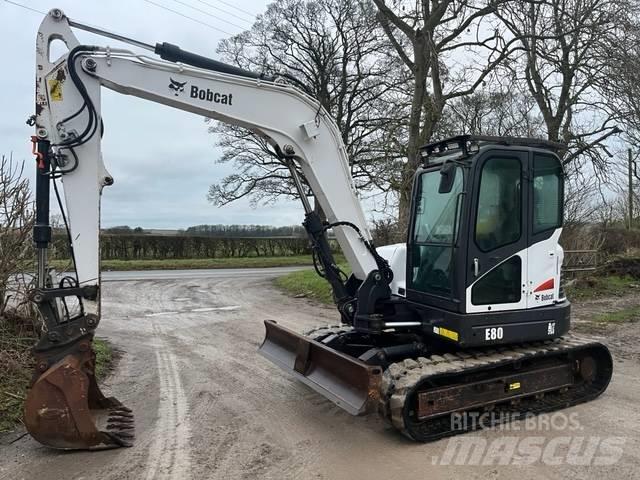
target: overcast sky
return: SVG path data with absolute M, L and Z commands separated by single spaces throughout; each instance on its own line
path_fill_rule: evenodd
M 104 189 L 102 207 L 103 226 L 128 225 L 149 228 L 181 228 L 204 223 L 292 225 L 301 223 L 303 212 L 298 202 L 282 201 L 275 205 L 252 207 L 244 199 L 226 207 L 217 208 L 208 203 L 206 196 L 210 184 L 222 178 L 231 171 L 231 167 L 214 164 L 221 152 L 214 147 L 215 138 L 208 133 L 203 118 L 133 97 L 125 96 L 103 89 L 102 112 L 105 125 L 103 153 L 106 166 L 115 179 L 115 185 Z M 265 0 L 152 0 L 157 3 L 209 24 L 205 26 L 141 0 L 14 0 L 44 12 L 58 6 L 72 19 L 107 29 L 150 43 L 166 41 L 177 44 L 184 49 L 215 57 L 215 50 L 219 41 L 227 35 L 212 26 L 233 34 L 250 27 L 251 16 L 242 11 L 261 14 L 269 2 Z M 2 51 L 2 73 L 0 80 L 0 153 L 12 153 L 19 159 L 31 160 L 29 138 L 34 132 L 24 122 L 33 113 L 34 91 L 35 36 L 43 16 L 0 0 L 0 43 Z M 80 42 L 114 45 L 113 41 L 77 31 Z M 221 21 L 180 4 L 187 3 L 227 21 Z

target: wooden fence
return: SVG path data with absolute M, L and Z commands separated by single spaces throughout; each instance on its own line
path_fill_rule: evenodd
M 572 273 L 595 271 L 600 263 L 601 252 L 598 250 L 564 250 L 564 259 L 562 267 L 563 272 Z

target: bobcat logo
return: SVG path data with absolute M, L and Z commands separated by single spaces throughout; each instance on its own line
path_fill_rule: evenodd
M 179 96 L 179 92 L 180 93 L 184 92 L 184 88 L 187 82 L 179 82 L 171 78 L 170 77 L 170 82 L 171 82 L 168 87 L 173 92 L 175 96 Z

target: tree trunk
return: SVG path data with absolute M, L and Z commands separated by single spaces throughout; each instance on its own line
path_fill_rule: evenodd
M 428 71 L 428 63 L 425 58 L 427 54 L 425 37 L 419 30 L 413 45 L 415 62 L 413 71 L 415 80 L 409 123 L 409 132 L 407 150 L 407 161 L 402 171 L 399 192 L 399 215 L 398 219 L 400 232 L 406 232 L 408 228 L 412 198 L 412 190 L 414 174 L 420 164 L 419 150 L 422 145 L 423 134 L 421 122 L 424 102 L 426 94 L 426 82 Z

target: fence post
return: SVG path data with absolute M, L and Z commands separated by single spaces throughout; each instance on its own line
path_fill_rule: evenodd
M 628 202 L 629 230 L 633 229 L 633 166 L 632 151 L 630 147 L 628 150 Z

